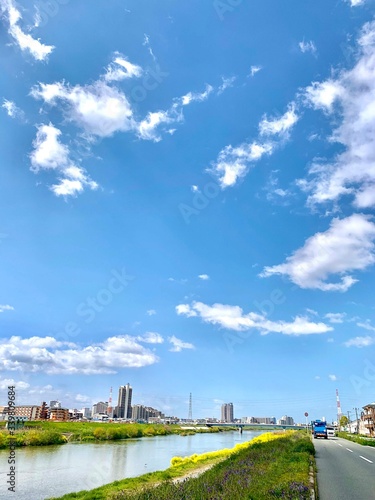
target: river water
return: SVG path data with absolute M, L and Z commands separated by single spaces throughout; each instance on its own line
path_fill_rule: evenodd
M 91 489 L 123 478 L 139 476 L 146 473 L 169 468 L 172 456 L 186 456 L 233 447 L 238 443 L 250 440 L 265 431 L 244 431 L 242 435 L 237 431 L 218 433 L 205 433 L 188 436 L 172 435 L 99 443 L 68 443 L 64 445 L 40 447 L 27 447 L 16 450 L 16 493 L 8 492 L 7 475 L 9 471 L 8 459 L 9 451 L 0 450 L 0 499 L 12 498 L 19 500 L 43 500 L 47 498 L 61 496 L 67 493 Z

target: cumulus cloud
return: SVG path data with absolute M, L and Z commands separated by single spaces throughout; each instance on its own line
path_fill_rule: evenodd
M 360 348 L 367 347 L 371 345 L 375 344 L 375 337 L 369 336 L 357 336 L 357 337 L 350 339 L 343 344 L 347 347 L 355 347 Z
M 365 0 L 347 0 L 349 1 L 351 6 L 353 7 L 363 5 L 365 2 Z
M 84 347 L 71 342 L 60 342 L 52 337 L 33 337 L 26 340 L 16 336 L 0 340 L 0 370 L 30 372 L 42 372 L 48 374 L 82 374 L 86 375 L 103 374 L 113 374 L 124 368 L 137 368 L 154 364 L 160 360 L 154 353 L 140 344 L 136 337 L 123 335 L 108 338 L 102 342 Z
M 9 305 L 0 305 L 0 313 L 2 313 L 6 311 L 14 311 L 14 307 L 13 307 Z
M 38 61 L 43 61 L 47 59 L 49 54 L 53 51 L 54 46 L 45 45 L 38 40 L 34 38 L 29 34 L 24 32 L 18 24 L 22 20 L 22 16 L 15 3 L 13 0 L 0 0 L 0 11 L 1 17 L 8 23 L 8 32 L 21 50 L 30 53 L 33 58 Z
M 264 156 L 272 154 L 279 144 L 279 143 L 288 139 L 290 131 L 298 120 L 295 103 L 291 103 L 288 107 L 288 111 L 279 118 L 268 119 L 265 115 L 259 125 L 259 138 L 251 142 L 243 143 L 236 147 L 231 145 L 227 146 L 220 152 L 216 161 L 212 163 L 211 167 L 207 170 L 214 174 L 218 179 L 222 189 L 233 186 L 242 178 L 246 175 L 250 167 Z M 276 141 L 271 137 L 276 136 Z
M 31 165 L 31 169 L 34 173 L 38 173 L 42 170 L 56 170 L 58 173 L 58 184 L 51 185 L 51 190 L 58 196 L 73 196 L 83 191 L 86 186 L 93 190 L 97 189 L 97 183 L 91 180 L 83 168 L 74 164 L 70 158 L 70 153 L 69 148 L 60 142 L 61 131 L 52 124 L 42 124 L 37 127 L 37 134 L 33 144 L 34 150 L 30 153 Z
M 169 350 L 172 352 L 180 352 L 184 349 L 195 349 L 194 345 L 190 343 L 184 342 L 176 337 L 174 336 L 173 336 L 168 338 L 168 340 L 172 345 L 172 346 Z
M 151 316 L 156 314 L 156 310 L 152 309 L 148 310 L 147 311 L 147 315 Z
M 181 304 L 175 307 L 177 314 L 189 317 L 199 316 L 204 322 L 214 324 L 226 329 L 238 331 L 244 331 L 254 329 L 259 330 L 262 335 L 270 333 L 278 333 L 294 336 L 316 334 L 322 334 L 332 330 L 332 328 L 323 323 L 315 323 L 310 321 L 307 317 L 299 316 L 295 317 L 292 322 L 278 321 L 270 321 L 265 315 L 252 312 L 244 314 L 242 309 L 238 306 L 234 306 L 217 303 L 210 306 L 200 302 L 193 302 L 191 305 L 187 304 Z
M 332 117 L 335 126 L 330 140 L 341 145 L 344 150 L 329 162 L 314 162 L 309 170 L 309 177 L 300 181 L 299 186 L 309 194 L 308 204 L 313 205 L 325 203 L 336 203 L 344 196 L 349 196 L 356 208 L 369 208 L 375 206 L 375 47 L 375 21 L 364 25 L 358 42 L 359 52 L 358 60 L 355 66 L 350 70 L 340 72 L 337 76 L 322 82 L 315 82 L 306 89 L 305 96 L 308 103 L 313 107 L 321 110 Z
M 329 374 L 331 375 L 328 375 L 329 379 L 332 381 L 337 381 L 337 376 L 333 374 Z
M 260 66 L 253 65 L 252 67 L 251 65 L 250 72 L 250 76 L 253 77 L 254 77 L 255 74 L 262 70 L 262 67 Z
M 15 386 L 17 392 L 19 391 L 23 391 L 29 388 L 30 384 L 26 382 L 22 381 L 16 381 L 16 380 L 12 378 L 13 379 L 0 379 L 0 390 L 4 390 L 4 391 L 8 389 L 8 387 Z
M 344 219 L 333 219 L 330 227 L 325 233 L 318 233 L 306 240 L 305 244 L 286 259 L 285 263 L 269 267 L 265 267 L 261 277 L 268 277 L 276 274 L 286 276 L 294 283 L 302 288 L 319 289 L 325 291 L 335 291 L 346 292 L 357 280 L 350 273 L 357 270 L 364 270 L 375 262 L 375 249 L 374 245 L 375 233 L 375 224 L 371 222 L 370 217 L 362 214 L 355 214 Z M 338 281 L 332 282 L 327 281 L 330 275 L 339 275 Z

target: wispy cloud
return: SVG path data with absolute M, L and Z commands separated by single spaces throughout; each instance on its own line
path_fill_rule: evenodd
M 205 274 L 202 274 L 198 276 L 199 279 L 204 280 L 208 280 L 210 279 L 209 275 Z
M 375 337 L 369 336 L 357 336 L 357 337 L 350 339 L 343 344 L 347 347 L 355 347 L 360 348 L 367 347 L 371 345 L 375 344 Z
M 274 275 L 280 275 L 287 276 L 294 283 L 302 288 L 319 289 L 325 291 L 335 291 L 346 292 L 357 280 L 350 273 L 356 270 L 363 270 L 375 263 L 375 225 L 367 215 L 355 214 L 344 219 L 334 219 L 329 229 L 323 233 L 317 233 L 306 241 L 303 247 L 297 250 L 282 264 L 270 267 L 265 267 L 261 277 L 268 277 Z M 338 275 L 340 279 L 336 282 L 327 282 L 330 275 Z
M 329 379 L 332 381 L 337 381 L 337 376 L 333 374 L 329 374 L 331 375 L 328 375 Z
M 151 316 L 156 314 L 156 310 L 152 309 L 148 310 L 147 311 L 147 315 Z
M 346 313 L 327 313 L 324 317 L 328 319 L 330 323 L 334 323 L 339 324 L 343 323 L 346 317 Z
M 108 67 L 104 76 L 104 80 L 108 82 L 117 81 L 121 81 L 127 79 L 140 77 L 142 75 L 143 71 L 141 67 L 128 61 L 121 53 L 116 52 L 114 58 L 112 62 Z
M 1 17 L 9 24 L 8 32 L 21 50 L 30 53 L 35 60 L 39 61 L 43 61 L 47 59 L 49 55 L 53 50 L 54 46 L 45 45 L 38 40 L 34 38 L 29 34 L 24 32 L 19 25 L 20 21 L 22 20 L 22 16 L 15 3 L 13 0 L 0 0 L 0 11 Z
M 183 341 L 174 336 L 168 337 L 168 341 L 172 344 L 172 346 L 169 350 L 172 352 L 180 352 L 184 349 L 195 349 L 195 346 L 192 344 L 187 342 L 183 342 Z
M 253 65 L 252 67 L 251 65 L 250 72 L 250 76 L 253 77 L 255 76 L 255 74 L 262 70 L 262 66 L 257 66 Z
M 299 43 L 299 47 L 302 53 L 306 53 L 309 52 L 313 54 L 315 54 L 317 50 L 316 46 L 314 42 L 310 40 L 311 41 L 305 42 L 304 40 L 300 42 Z
M 292 322 L 278 321 L 270 321 L 265 315 L 252 312 L 244 314 L 242 309 L 238 306 L 234 306 L 222 304 L 214 304 L 210 306 L 200 302 L 193 302 L 191 305 L 187 304 L 181 304 L 175 307 L 177 314 L 189 317 L 200 317 L 204 322 L 214 324 L 230 330 L 243 331 L 254 329 L 260 331 L 262 335 L 270 333 L 278 333 L 294 336 L 316 334 L 323 334 L 334 329 L 323 323 L 319 323 L 311 322 L 307 317 L 299 316 L 295 317 Z
M 13 101 L 11 101 L 4 99 L 3 101 L 2 108 L 6 110 L 8 116 L 14 119 L 18 119 L 22 121 L 25 121 L 25 113 L 18 107 L 16 105 Z

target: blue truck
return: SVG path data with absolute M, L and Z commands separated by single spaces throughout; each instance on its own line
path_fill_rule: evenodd
M 327 425 L 326 421 L 318 420 L 316 420 L 312 422 L 312 431 L 314 439 L 321 437 L 325 439 L 328 439 L 328 434 Z

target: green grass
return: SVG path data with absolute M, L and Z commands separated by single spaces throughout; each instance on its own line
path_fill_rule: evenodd
M 174 425 L 148 424 L 130 424 L 91 422 L 64 422 L 42 421 L 32 421 L 26 423 L 25 428 L 15 432 L 14 439 L 15 446 L 38 446 L 52 444 L 63 444 L 68 441 L 85 442 L 110 441 L 134 438 L 160 436 L 175 434 L 189 435 L 201 432 L 218 432 L 223 429 L 216 428 L 182 430 L 180 426 Z M 8 431 L 4 429 L 0 431 L 0 450 L 9 447 L 9 441 L 11 438 Z
M 157 472 L 134 478 L 118 481 L 93 490 L 70 494 L 63 496 L 58 500 L 124 500 L 128 499 L 137 500 L 222 500 L 267 500 L 280 498 L 306 500 L 310 498 L 309 481 L 310 466 L 314 461 L 314 447 L 309 436 L 295 431 L 276 435 L 265 434 L 247 443 L 243 443 L 231 450 L 223 450 L 198 456 L 194 455 L 185 460 L 171 459 L 176 465 L 162 472 Z M 172 482 L 174 478 L 183 476 L 189 471 L 208 464 L 214 464 L 212 468 L 195 478 L 186 479 L 179 483 Z
M 371 446 L 375 447 L 375 438 L 368 437 L 357 435 L 350 434 L 346 432 L 339 432 L 338 431 L 337 436 L 348 440 L 362 445 Z

